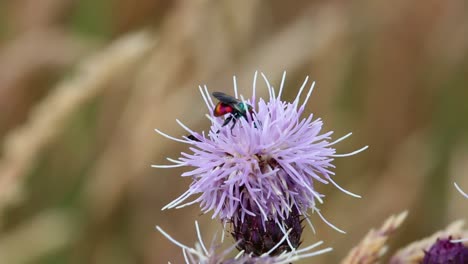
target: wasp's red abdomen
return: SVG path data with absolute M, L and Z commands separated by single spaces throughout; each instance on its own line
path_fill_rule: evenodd
M 233 108 L 231 105 L 220 102 L 215 106 L 215 107 L 213 112 L 216 117 L 222 116 L 226 114 L 231 113 L 233 112 Z

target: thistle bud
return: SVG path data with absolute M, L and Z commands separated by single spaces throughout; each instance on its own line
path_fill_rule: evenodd
M 301 237 L 303 229 L 302 221 L 304 220 L 295 208 L 290 214 L 289 217 L 284 220 L 282 226 L 281 226 L 273 220 L 263 221 L 262 217 L 258 215 L 254 216 L 250 215 L 245 215 L 244 221 L 232 220 L 232 235 L 235 240 L 238 241 L 237 248 L 244 251 L 249 254 L 252 253 L 253 255 L 260 256 L 265 253 L 270 252 L 270 255 L 273 256 L 283 253 L 285 251 L 291 251 L 297 248 L 301 243 Z M 289 229 L 288 239 L 283 239 Z M 275 247 L 276 247 L 271 253 L 270 251 Z

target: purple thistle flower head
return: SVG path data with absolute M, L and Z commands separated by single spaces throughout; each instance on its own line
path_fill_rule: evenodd
M 300 98 L 308 82 L 307 76 L 293 103 L 281 100 L 285 75 L 284 73 L 278 94 L 262 73 L 269 92 L 269 100 L 257 99 L 255 94 L 257 73 L 255 73 L 253 85 L 253 96 L 247 100 L 238 95 L 235 78 L 234 79 L 234 98 L 252 107 L 252 113 L 244 116 L 226 115 L 225 119 L 232 117 L 232 122 L 223 126 L 225 118 L 213 116 L 215 105 L 206 87 L 200 87 L 200 91 L 209 111 L 208 117 L 211 121 L 211 127 L 207 135 L 194 132 L 179 121 L 176 121 L 192 136 L 181 139 L 175 138 L 156 130 L 160 134 L 176 141 L 190 145 L 190 153 L 181 153 L 179 160 L 169 159 L 175 165 L 152 165 L 159 168 L 190 167 L 182 176 L 192 178 L 193 182 L 186 192 L 163 208 L 179 208 L 198 203 L 204 213 L 213 212 L 213 218 L 218 217 L 224 222 L 239 221 L 243 222 L 247 216 L 259 216 L 264 222 L 271 220 L 280 225 L 295 210 L 306 217 L 308 209 L 315 211 L 326 222 L 317 207 L 317 203 L 323 203 L 323 196 L 314 188 L 317 183 L 326 184 L 330 183 L 351 196 L 360 197 L 343 189 L 332 179 L 334 166 L 332 163 L 335 157 L 349 156 L 365 150 L 367 146 L 348 154 L 336 154 L 334 145 L 352 134 L 350 133 L 334 141 L 331 140 L 332 131 L 322 132 L 323 121 L 311 114 L 304 115 L 305 106 L 313 90 L 313 82 L 306 94 L 305 100 L 301 103 Z M 190 201 L 186 201 L 193 196 L 198 196 Z
M 468 263 L 468 248 L 464 246 L 461 242 L 455 242 L 455 243 L 451 241 L 451 237 L 445 239 L 437 239 L 436 243 L 432 245 L 432 246 L 425 254 L 422 264 L 445 264 L 449 263 L 456 264 L 464 264 Z

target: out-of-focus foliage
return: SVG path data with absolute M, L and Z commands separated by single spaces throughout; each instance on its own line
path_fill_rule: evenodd
M 165 156 L 175 157 L 187 147 L 154 134 L 154 127 L 177 137 L 186 134 L 175 122 L 176 117 L 195 130 L 206 129 L 205 107 L 196 86 L 206 83 L 211 90 L 231 92 L 233 74 L 237 75 L 241 91 L 249 92 L 254 70 L 264 71 L 278 86 L 282 71 L 287 70 L 285 97 L 292 99 L 306 74 L 318 82 L 307 110 L 323 118 L 326 128 L 334 130 L 337 137 L 353 130 L 355 136 L 337 147 L 342 153 L 370 144 L 370 150 L 352 158 L 336 160 L 336 180 L 347 189 L 362 195 L 363 199 L 354 199 L 333 188 L 319 187 L 328 196 L 322 211 L 328 219 L 349 233 L 339 234 L 314 216 L 317 234 L 307 233 L 304 246 L 320 239 L 335 249 L 332 253 L 302 262 L 335 263 L 346 255 L 372 227 L 378 226 L 389 215 L 408 209 L 408 219 L 392 244 L 393 249 L 441 229 L 454 219 L 468 218 L 468 202 L 452 187 L 455 180 L 463 189 L 468 190 L 468 14 L 464 1 L 278 1 L 219 1 L 205 0 L 183 1 L 131 0 L 80 1 L 62 0 L 16 0 L 0 2 L 0 247 L 0 263 L 150 263 L 183 262 L 181 251 L 153 229 L 156 224 L 187 245 L 194 244 L 193 220 L 199 220 L 207 240 L 222 227 L 193 206 L 179 210 L 161 211 L 162 207 L 183 192 L 190 182 L 180 176 L 183 170 L 152 170 L 149 165 L 165 163 Z

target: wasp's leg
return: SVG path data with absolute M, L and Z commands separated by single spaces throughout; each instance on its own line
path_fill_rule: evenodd
M 227 125 L 231 120 L 233 120 L 234 117 L 232 116 L 228 116 L 230 117 L 226 118 L 222 126 L 223 127 Z M 235 124 L 235 121 L 234 122 Z
M 236 118 L 232 118 L 232 121 L 231 132 L 234 127 L 236 123 L 237 119 Z

